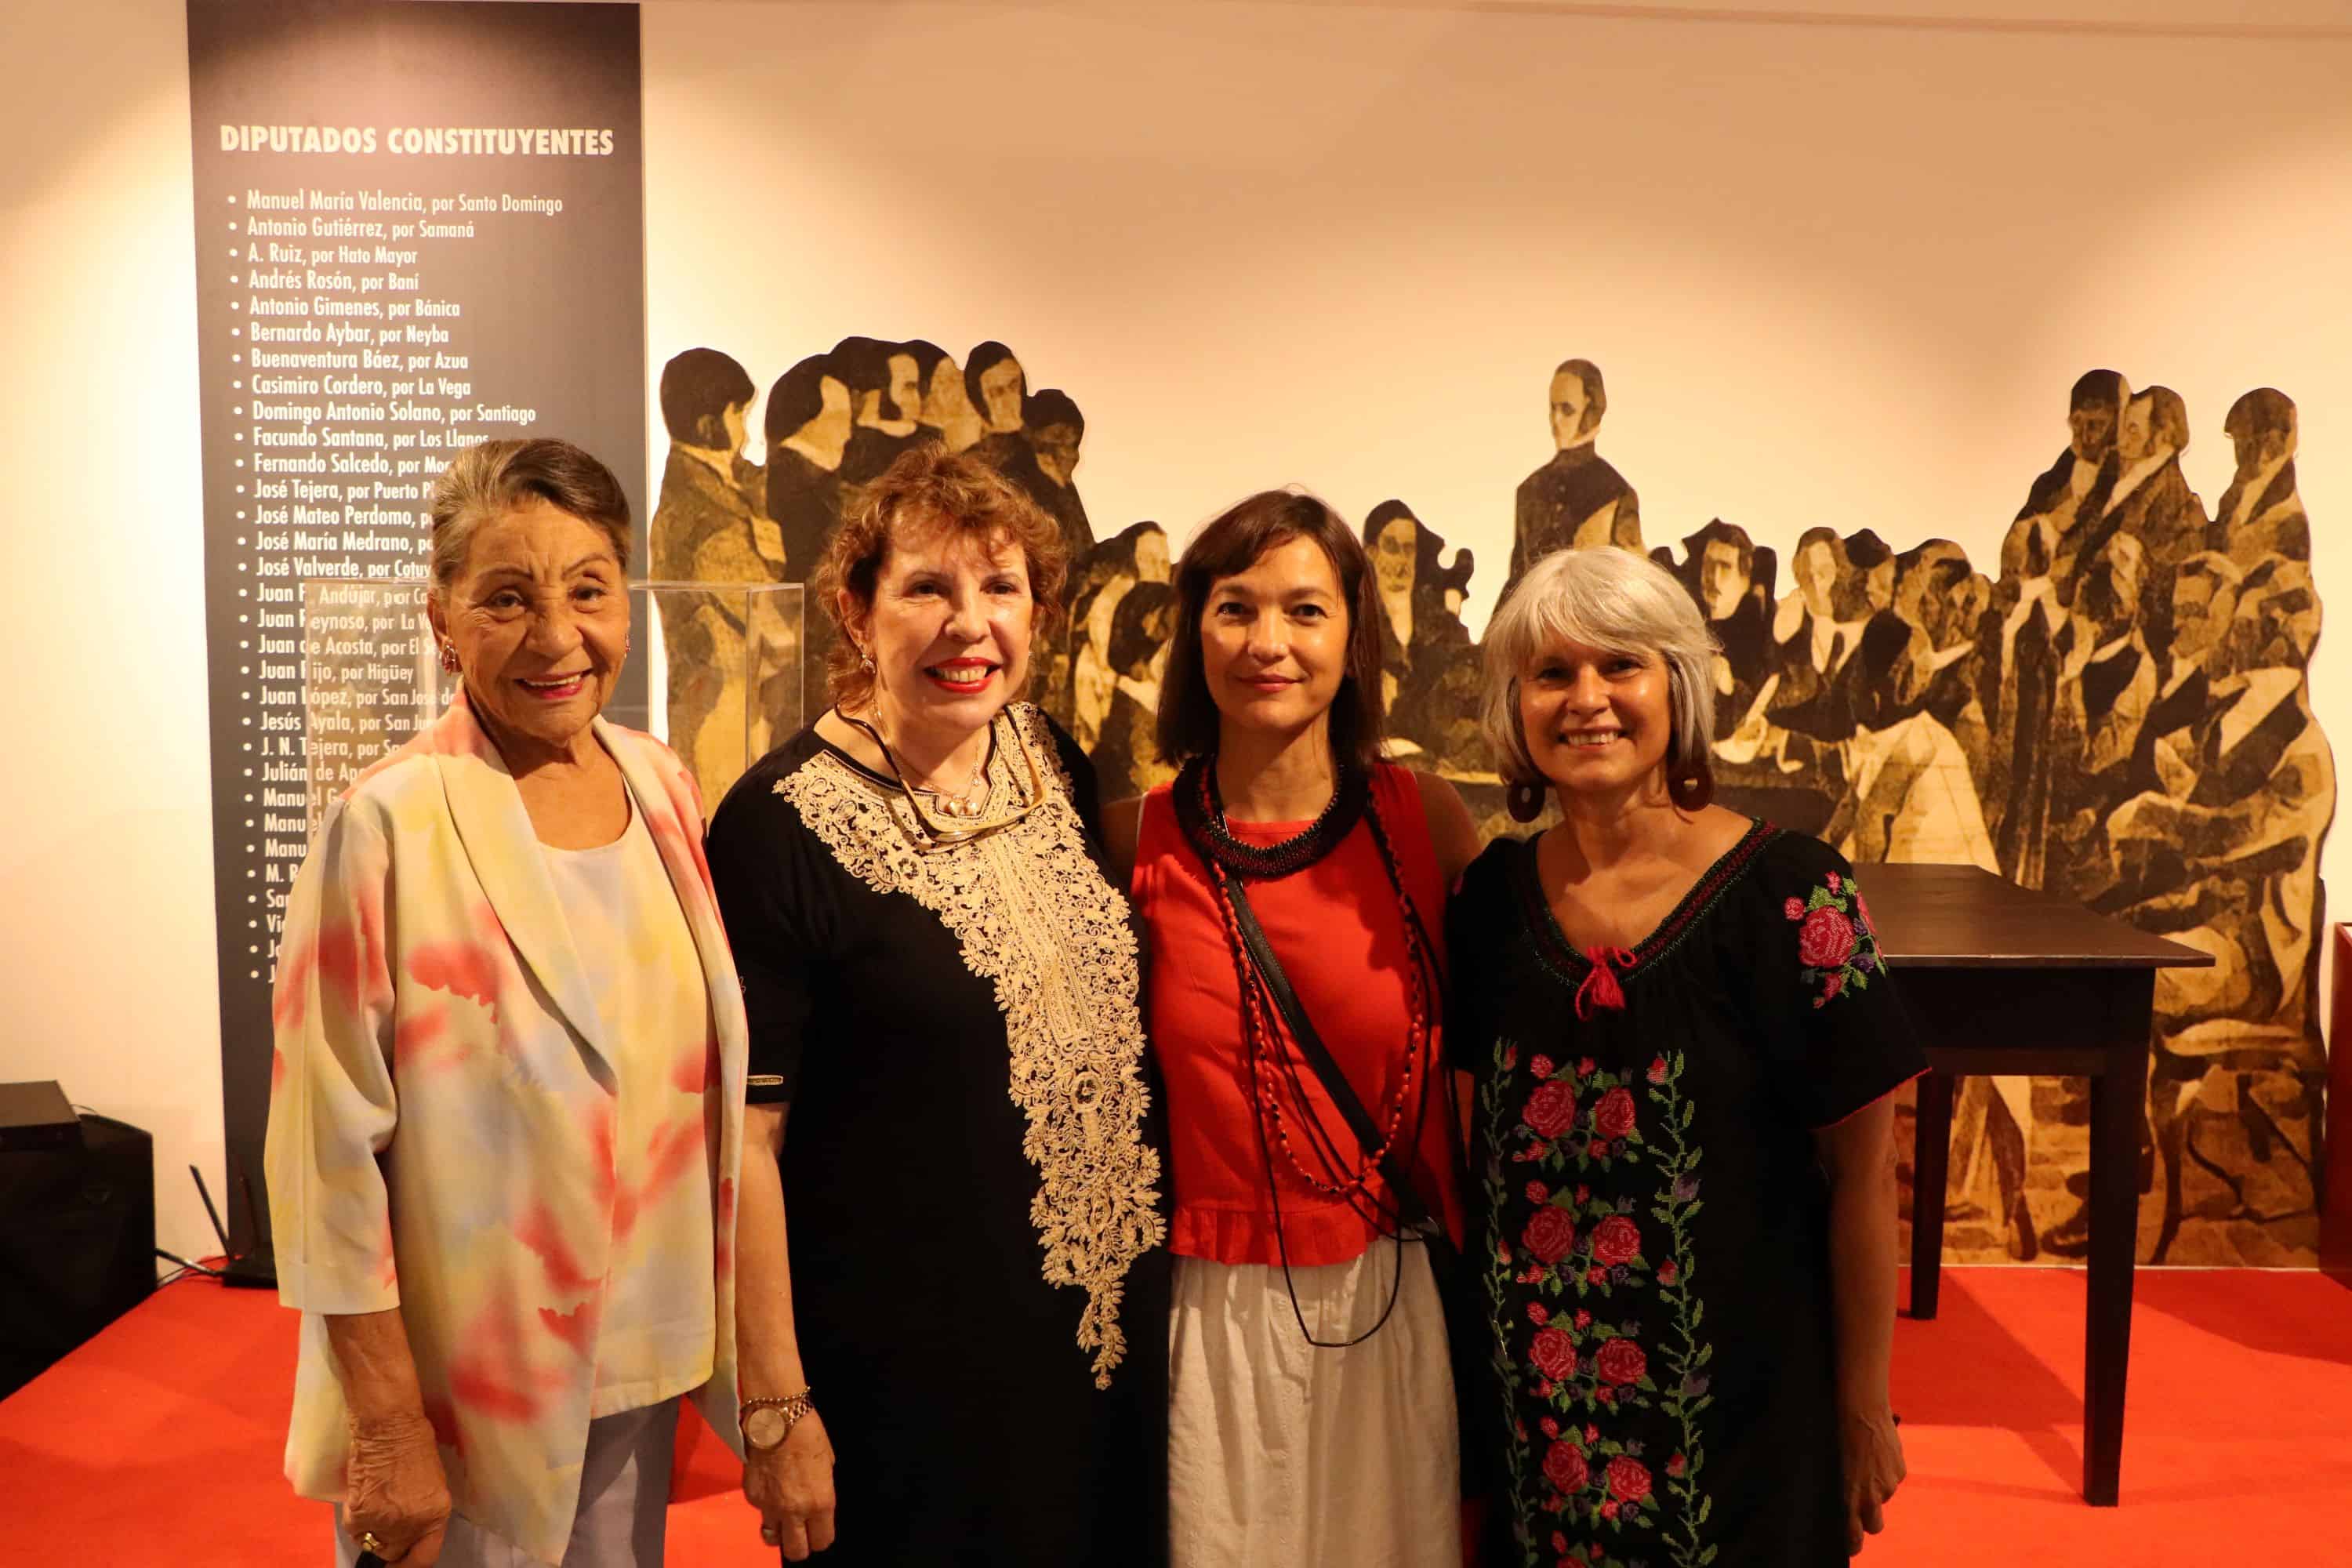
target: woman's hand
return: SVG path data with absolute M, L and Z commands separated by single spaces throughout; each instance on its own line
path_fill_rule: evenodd
M 1885 1529 L 1884 1504 L 1893 1497 L 1907 1473 L 1897 1430 L 1891 1415 L 1884 1408 L 1867 1413 L 1843 1412 L 1840 1417 L 1841 1444 L 1848 1509 L 1848 1556 L 1861 1553 L 1866 1535 L 1880 1533 Z
M 400 1563 L 406 1568 L 428 1568 L 438 1561 L 452 1502 L 431 1426 L 421 1415 L 352 1421 L 342 1528 L 356 1542 L 371 1531 L 379 1544 L 375 1554 L 387 1563 Z
M 760 1513 L 761 1539 L 781 1548 L 784 1560 L 800 1563 L 835 1542 L 834 1452 L 821 1418 L 813 1410 L 795 1423 L 784 1442 L 768 1452 L 752 1451 L 746 1454 L 743 1484 L 745 1497 Z

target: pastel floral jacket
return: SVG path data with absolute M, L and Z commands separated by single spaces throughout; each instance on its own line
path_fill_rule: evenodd
M 375 764 L 326 814 L 292 890 L 275 977 L 275 1046 L 266 1167 L 282 1302 L 305 1313 L 286 1469 L 300 1495 L 339 1501 L 343 1495 L 347 1413 L 322 1317 L 400 1309 L 458 1513 L 544 1562 L 560 1561 L 575 1515 L 594 1369 L 593 1324 L 617 1214 L 632 1213 L 637 1194 L 615 1192 L 614 1056 L 629 1043 L 604 1039 L 592 976 L 579 961 L 514 779 L 461 695 L 433 725 Z M 731 1247 L 747 1045 L 740 990 L 709 886 L 696 787 L 673 753 L 652 737 L 597 721 L 594 732 L 617 762 L 675 888 L 709 986 L 711 1026 L 699 1058 L 674 1069 L 706 1088 L 705 1173 L 711 1184 L 716 1315 L 712 1378 L 691 1396 L 738 1450 Z

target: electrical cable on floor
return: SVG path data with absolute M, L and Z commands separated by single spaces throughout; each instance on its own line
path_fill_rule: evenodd
M 179 1265 L 177 1271 L 157 1281 L 157 1289 L 194 1274 L 217 1279 L 221 1278 L 222 1271 L 185 1258 L 161 1247 L 155 1247 L 155 1255 Z

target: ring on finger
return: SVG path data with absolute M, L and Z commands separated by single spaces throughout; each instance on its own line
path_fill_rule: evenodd
M 781 1527 L 772 1521 L 762 1521 L 760 1527 L 760 1534 L 765 1543 L 772 1546 L 781 1544 Z

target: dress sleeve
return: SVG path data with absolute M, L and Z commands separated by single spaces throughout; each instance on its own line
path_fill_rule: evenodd
M 1759 956 L 1772 1067 L 1785 1100 L 1802 1126 L 1815 1131 L 1841 1121 L 1927 1070 L 1927 1063 L 1901 999 L 1898 984 L 1881 957 L 1866 899 L 1848 861 L 1818 841 L 1790 835 L 1789 849 L 1762 868 L 1771 905 L 1761 917 L 1770 929 Z
M 811 844 L 795 810 L 771 792 L 731 791 L 711 822 L 706 852 L 714 890 L 742 985 L 748 1037 L 746 1101 L 751 1104 L 789 1103 L 794 1092 L 814 998 L 814 972 L 832 922 L 820 905 L 823 896 L 807 863 Z
M 379 1159 L 392 1145 L 398 1121 L 393 1051 L 396 1027 L 386 896 L 393 876 L 390 844 L 366 805 L 346 798 L 330 808 L 291 890 L 273 986 L 273 1055 L 264 1161 L 281 1302 L 307 1312 L 341 1315 L 379 1312 L 400 1305 L 387 1190 Z

